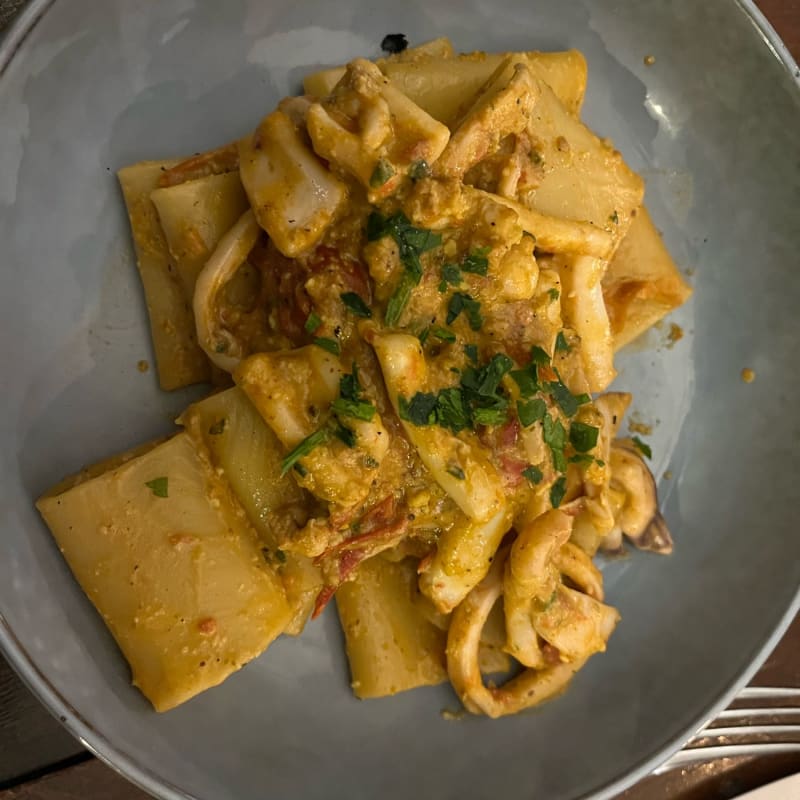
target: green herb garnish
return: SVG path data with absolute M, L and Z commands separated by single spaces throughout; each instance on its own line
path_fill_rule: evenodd
M 433 328 L 431 332 L 434 337 L 449 343 L 454 343 L 456 340 L 456 335 L 451 331 L 445 328 L 441 327 Z
M 370 401 L 346 399 L 341 397 L 333 401 L 330 409 L 339 416 L 350 417 L 368 422 L 372 420 L 376 411 L 375 407 Z
M 463 260 L 460 266 L 461 271 L 486 276 L 488 271 L 489 262 L 487 257 L 492 248 L 488 247 L 478 248 L 470 252 Z
M 307 333 L 312 334 L 322 325 L 322 320 L 316 313 L 312 311 L 308 316 L 304 324 L 304 328 Z
M 385 159 L 381 158 L 378 161 L 370 177 L 369 184 L 371 188 L 378 188 L 384 185 L 395 173 L 394 167 Z
M 356 445 L 356 436 L 354 430 L 340 423 L 333 427 L 333 434 L 349 448 L 354 448 Z
M 571 417 L 577 413 L 578 403 L 575 397 L 561 380 L 546 383 L 546 388 L 566 416 Z
M 433 425 L 436 421 L 436 416 L 437 396 L 432 393 L 421 393 L 417 392 L 409 401 L 402 395 L 398 397 L 398 403 L 399 415 L 402 420 L 410 422 L 417 426 Z
M 571 349 L 571 347 L 567 341 L 562 329 L 557 335 L 555 342 L 555 352 L 569 352 Z
M 524 469 L 521 474 L 533 485 L 535 485 L 541 482 L 543 478 L 543 474 L 540 468 L 533 465 L 530 465 Z
M 649 445 L 644 442 L 638 437 L 634 436 L 631 440 L 636 448 L 646 457 L 650 460 L 652 457 L 652 451 Z
M 550 498 L 553 508 L 558 508 L 560 505 L 566 493 L 566 476 L 561 476 L 555 481 L 550 490 Z
M 156 497 L 163 498 L 168 498 L 168 477 L 164 476 L 161 476 L 145 482 L 145 486 L 149 488 Z
M 600 428 L 579 422 L 573 422 L 570 427 L 569 436 L 570 442 L 578 453 L 586 453 L 593 450 L 597 443 Z
M 463 312 L 466 316 L 470 327 L 473 331 L 479 331 L 483 323 L 483 318 L 480 311 L 481 304 L 468 294 L 461 292 L 455 292 L 449 300 L 446 322 L 448 325 L 453 323 L 458 316 Z
M 323 428 L 314 432 L 301 441 L 298 445 L 289 452 L 281 462 L 281 476 L 285 475 L 298 461 L 308 455 L 318 446 L 328 441 L 330 434 L 329 429 Z
M 619 222 L 619 218 L 617 210 L 614 210 L 613 214 L 609 217 L 610 221 L 618 226 Z
M 372 318 L 372 311 L 363 299 L 356 292 L 345 292 L 340 295 L 340 298 L 347 309 L 356 316 L 364 318 Z
M 560 293 L 557 288 L 553 287 L 548 290 L 548 294 L 552 303 L 560 298 Z
M 550 357 L 544 349 L 537 345 L 533 345 L 530 350 L 531 360 L 532 363 L 538 366 L 545 366 L 549 365 L 551 360 Z
M 456 264 L 448 263 L 441 266 L 441 280 L 438 287 L 439 293 L 445 293 L 449 285 L 458 286 L 462 281 L 461 269 Z
M 509 373 L 511 377 L 517 385 L 523 398 L 527 398 L 532 396 L 537 393 L 540 389 L 538 381 L 538 371 L 536 365 L 532 363 L 523 368 L 518 370 L 513 370 Z
M 455 433 L 471 426 L 471 415 L 463 391 L 460 387 L 450 387 L 439 391 L 436 398 L 436 406 L 435 410 L 436 422 L 441 426 Z
M 314 337 L 312 341 L 313 344 L 323 349 L 336 356 L 340 356 L 340 347 L 338 342 L 334 339 L 327 337 Z
M 545 415 L 543 422 L 543 439 L 550 449 L 556 471 L 561 472 L 565 471 L 567 465 L 564 451 L 567 436 L 566 431 L 559 419 L 554 419 L 549 415 Z
M 464 350 L 468 360 L 474 364 L 478 364 L 478 349 L 477 345 L 473 344 L 464 344 Z
M 464 480 L 466 476 L 463 469 L 456 465 L 452 465 L 447 467 L 447 472 L 454 477 L 460 480 Z
M 517 404 L 517 414 L 520 422 L 525 428 L 544 419 L 547 409 L 546 403 L 541 398 L 535 398 L 530 400 L 520 400 Z

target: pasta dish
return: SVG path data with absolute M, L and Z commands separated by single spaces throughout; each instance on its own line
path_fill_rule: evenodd
M 165 391 L 207 381 L 214 390 L 179 416 L 181 431 L 80 471 L 40 497 L 37 505 L 80 584 L 102 616 L 131 666 L 134 683 L 161 712 L 224 680 L 282 634 L 295 636 L 335 598 L 356 696 L 370 699 L 449 680 L 467 711 L 498 717 L 536 705 L 560 692 L 593 654 L 603 652 L 620 616 L 606 601 L 596 553 L 621 550 L 625 538 L 638 547 L 667 554 L 672 547 L 641 442 L 619 434 L 631 395 L 612 390 L 615 352 L 687 299 L 689 292 L 643 205 L 644 184 L 610 142 L 597 136 L 579 119 L 588 69 L 580 52 L 456 54 L 448 40 L 441 39 L 373 61 L 363 59 L 307 76 L 302 95 L 285 98 L 243 139 L 182 160 L 140 162 L 119 171 L 145 294 L 160 385 Z

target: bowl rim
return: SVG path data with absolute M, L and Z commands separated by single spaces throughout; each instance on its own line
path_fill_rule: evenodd
M 13 631 L 0 608 L 0 652 L 24 683 L 52 716 L 92 754 L 135 786 L 162 800 L 208 800 L 180 788 L 159 775 L 149 767 L 136 762 L 79 713 L 49 681 Z M 610 800 L 661 765 L 710 719 L 716 716 L 752 678 L 774 649 L 800 610 L 800 586 L 791 602 L 757 649 L 749 664 L 721 690 L 710 704 L 706 704 L 681 731 L 659 747 L 655 753 L 583 796 L 584 800 Z M 0 36 L 0 80 L 22 44 L 56 0 L 31 0 Z M 783 41 L 753 0 L 733 0 L 732 4 L 746 15 L 765 45 L 788 73 L 800 93 L 800 68 Z

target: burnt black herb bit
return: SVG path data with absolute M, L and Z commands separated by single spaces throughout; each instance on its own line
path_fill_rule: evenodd
M 409 43 L 407 38 L 403 33 L 387 34 L 382 40 L 380 46 L 382 51 L 392 54 L 400 53 L 407 49 Z

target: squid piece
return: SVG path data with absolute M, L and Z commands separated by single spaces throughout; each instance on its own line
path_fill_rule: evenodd
M 477 198 L 483 197 L 515 211 L 522 227 L 536 237 L 536 245 L 540 250 L 550 253 L 566 253 L 591 256 L 602 259 L 610 257 L 614 248 L 614 239 L 607 231 L 588 222 L 574 220 L 548 215 L 540 212 L 512 199 L 471 187 L 464 187 L 464 196 Z
M 561 511 L 553 509 L 536 518 L 531 524 L 527 525 L 515 540 L 506 563 L 504 582 L 504 603 L 507 637 L 506 650 L 523 665 L 541 669 L 546 663 L 539 644 L 531 613 L 532 603 L 546 604 L 556 591 L 561 580 L 554 562 L 559 549 L 568 541 L 572 527 L 572 519 Z
M 524 63 L 515 63 L 510 55 L 502 62 L 456 128 L 436 166 L 437 174 L 447 177 L 462 178 L 471 167 L 498 149 L 503 138 L 512 134 L 519 134 L 527 127 L 529 118 L 541 92 L 541 88 L 530 69 Z
M 616 530 L 628 537 L 637 548 L 663 554 L 672 553 L 673 542 L 665 522 L 658 509 L 657 488 L 652 474 L 637 450 L 622 440 L 617 440 L 612 447 L 610 459 L 611 471 L 611 487 L 622 494 L 622 504 L 615 516 Z
M 449 137 L 449 128 L 434 119 L 407 97 L 391 85 L 377 66 L 363 59 L 357 59 L 349 64 L 344 74 L 329 96 L 309 107 L 306 119 L 307 129 L 316 153 L 344 172 L 352 175 L 367 188 L 370 203 L 392 195 L 415 162 L 431 164 L 437 160 L 447 144 Z
M 437 549 L 430 562 L 421 567 L 419 581 L 420 591 L 433 602 L 437 610 L 445 614 L 451 612 L 487 574 L 495 554 L 511 523 L 511 515 L 504 507 L 486 522 L 463 521 L 441 535 Z
M 345 185 L 327 169 L 306 143 L 301 129 L 294 119 L 296 115 L 292 109 L 276 110 L 264 119 L 253 134 L 240 142 L 239 149 L 241 179 L 259 225 L 267 232 L 278 249 L 288 257 L 295 257 L 310 250 L 318 243 L 345 201 L 347 193 Z
M 530 708 L 555 696 L 565 688 L 575 673 L 586 663 L 588 656 L 569 662 L 564 662 L 538 670 L 528 668 L 518 676 L 499 687 L 488 687 L 483 684 L 479 661 L 481 631 L 496 601 L 503 594 L 503 576 L 507 551 L 500 551 L 489 573 L 455 610 L 448 633 L 447 650 L 448 674 L 456 692 L 467 710 L 477 714 L 482 713 L 495 718 Z M 599 633 L 605 641 L 610 637 L 618 618 L 615 614 L 606 614 L 601 618 Z
M 212 363 L 226 372 L 232 372 L 246 354 L 246 344 L 237 339 L 231 332 L 225 329 L 219 314 L 219 294 L 244 263 L 259 237 L 260 231 L 253 212 L 249 210 L 243 214 L 232 228 L 221 239 L 205 266 L 197 277 L 194 292 L 193 306 L 198 342 Z
M 592 392 L 600 392 L 607 388 L 617 374 L 613 362 L 614 350 L 610 324 L 604 300 L 601 281 L 608 262 L 587 256 L 581 256 L 562 260 L 559 271 L 563 288 L 562 307 L 566 321 L 581 338 L 581 351 L 585 374 Z

